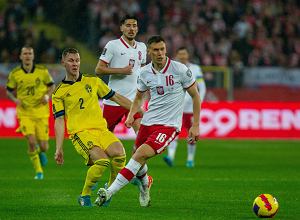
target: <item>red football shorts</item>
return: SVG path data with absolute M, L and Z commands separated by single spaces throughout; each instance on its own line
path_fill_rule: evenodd
M 123 117 L 127 117 L 129 110 L 126 109 L 120 106 L 116 106 L 106 105 L 104 103 L 103 108 L 103 117 L 106 119 L 107 123 L 108 129 L 113 132 L 114 129 L 117 124 L 121 122 Z M 141 114 L 137 113 L 134 115 L 134 119 L 142 118 Z
M 153 125 L 149 126 L 141 125 L 136 139 L 135 146 L 136 144 L 136 149 L 140 147 L 144 143 L 152 147 L 154 151 L 158 154 L 162 153 L 166 148 L 175 138 L 178 134 L 175 127 L 169 127 L 162 125 Z

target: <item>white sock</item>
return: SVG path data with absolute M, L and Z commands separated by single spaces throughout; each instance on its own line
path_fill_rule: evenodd
M 131 158 L 129 162 L 127 164 L 118 174 L 115 180 L 107 190 L 111 195 L 115 194 L 117 192 L 126 185 L 127 185 L 132 178 L 137 174 L 141 167 L 141 164 Z
M 194 161 L 195 156 L 196 146 L 195 144 L 188 144 L 188 153 L 187 160 L 190 161 Z
M 177 147 L 177 140 L 174 140 L 169 144 L 168 149 L 168 156 L 173 160 L 174 160 Z
M 136 175 L 137 177 L 138 178 L 139 178 L 143 186 L 144 187 L 148 187 L 148 177 L 147 173 L 148 169 L 147 164 L 146 164 L 142 167 L 141 168 Z

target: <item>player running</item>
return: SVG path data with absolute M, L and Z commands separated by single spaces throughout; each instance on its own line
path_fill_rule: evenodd
M 53 80 L 46 67 L 41 65 L 34 64 L 34 49 L 30 46 L 23 46 L 20 55 L 21 65 L 10 72 L 7 84 L 7 94 L 10 99 L 16 103 L 17 116 L 19 123 L 19 127 L 17 131 L 21 132 L 26 138 L 28 142 L 28 154 L 33 165 L 35 172 L 34 179 L 40 180 L 44 178 L 44 173 L 42 167 L 47 164 L 47 158 L 45 153 L 49 147 L 48 143 L 49 135 L 49 106 L 48 101 L 55 87 Z
M 133 116 L 140 108 L 143 95 L 146 91 L 150 90 L 150 97 L 148 109 L 144 114 L 141 122 L 141 126 L 138 133 L 136 141 L 136 150 L 127 165 L 120 171 L 115 180 L 108 189 L 100 188 L 98 192 L 98 197 L 95 202 L 99 206 L 109 199 L 123 187 L 128 184 L 131 179 L 136 176 L 142 181 L 142 189 L 140 192 L 139 200 L 142 207 L 146 207 L 150 205 L 150 191 L 151 183 L 148 178 L 147 172 L 148 168 L 146 164 L 147 160 L 163 152 L 172 140 L 174 140 L 181 128 L 184 96 L 186 91 L 191 95 L 193 102 L 193 114 L 194 120 L 189 132 L 189 137 L 191 142 L 196 142 L 199 134 L 199 126 L 200 98 L 195 81 L 191 71 L 183 64 L 169 59 L 166 55 L 166 47 L 165 40 L 160 36 L 153 36 L 147 41 L 148 51 L 151 58 L 152 62 L 140 69 L 137 92 L 126 121 L 126 126 L 131 127 L 134 120 Z
M 113 181 L 120 170 L 124 167 L 126 158 L 125 151 L 122 144 L 116 136 L 107 129 L 107 124 L 102 115 L 101 109 L 99 105 L 98 98 L 107 99 L 114 101 L 125 108 L 129 109 L 131 104 L 130 100 L 120 95 L 111 89 L 100 79 L 94 76 L 87 76 L 80 73 L 80 56 L 77 49 L 70 48 L 63 51 L 62 58 L 62 63 L 66 70 L 66 75 L 63 81 L 58 86 L 52 96 L 53 104 L 53 111 L 55 119 L 56 150 L 55 155 L 55 159 L 58 164 L 64 164 L 63 148 L 64 132 L 64 124 L 66 119 L 67 131 L 77 152 L 84 158 L 86 165 L 90 166 L 87 172 L 84 186 L 78 201 L 81 206 L 93 206 L 90 199 L 92 188 L 102 175 L 106 168 L 111 165 L 111 172 L 109 184 Z

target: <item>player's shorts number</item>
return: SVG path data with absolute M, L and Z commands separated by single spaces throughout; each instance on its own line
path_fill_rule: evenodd
M 167 135 L 163 133 L 159 133 L 156 138 L 156 140 L 160 142 L 161 143 L 163 143 L 165 140 L 167 136 Z

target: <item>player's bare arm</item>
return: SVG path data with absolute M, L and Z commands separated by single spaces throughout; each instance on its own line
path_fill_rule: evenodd
M 14 102 L 14 104 L 15 102 L 17 106 L 20 106 L 22 104 L 21 100 L 17 99 L 13 92 L 15 91 L 11 91 L 7 90 L 7 94 L 8 98 Z
M 112 68 L 108 67 L 107 63 L 101 60 L 99 60 L 95 69 L 96 74 L 99 75 L 111 75 L 116 74 L 131 75 L 133 72 L 133 67 L 130 65 L 128 65 L 122 68 Z
M 43 104 L 47 104 L 49 102 L 49 98 L 50 98 L 52 94 L 55 89 L 55 84 L 54 84 L 50 86 L 48 86 L 48 89 L 44 96 L 42 98 L 41 103 Z
M 116 94 L 109 99 L 115 102 L 121 106 L 129 110 L 130 110 L 130 109 L 132 102 L 127 98 L 117 93 L 114 93 Z
M 55 123 L 54 128 L 55 128 L 56 146 L 55 159 L 57 164 L 62 165 L 64 162 L 63 150 L 64 132 L 65 130 L 64 117 L 62 116 L 55 119 Z
M 143 97 L 143 93 L 139 91 L 138 92 L 137 90 L 136 95 L 133 101 L 129 112 L 127 118 L 125 122 L 125 125 L 129 128 L 133 126 L 134 120 L 134 116 L 141 108 Z
M 201 102 L 199 93 L 197 87 L 197 83 L 194 83 L 191 87 L 187 89 L 187 91 L 192 98 L 193 102 L 193 123 L 190 129 L 189 130 L 189 139 L 188 139 L 190 143 L 195 143 L 193 142 L 197 141 L 199 134 L 199 130 L 200 112 L 200 106 Z

